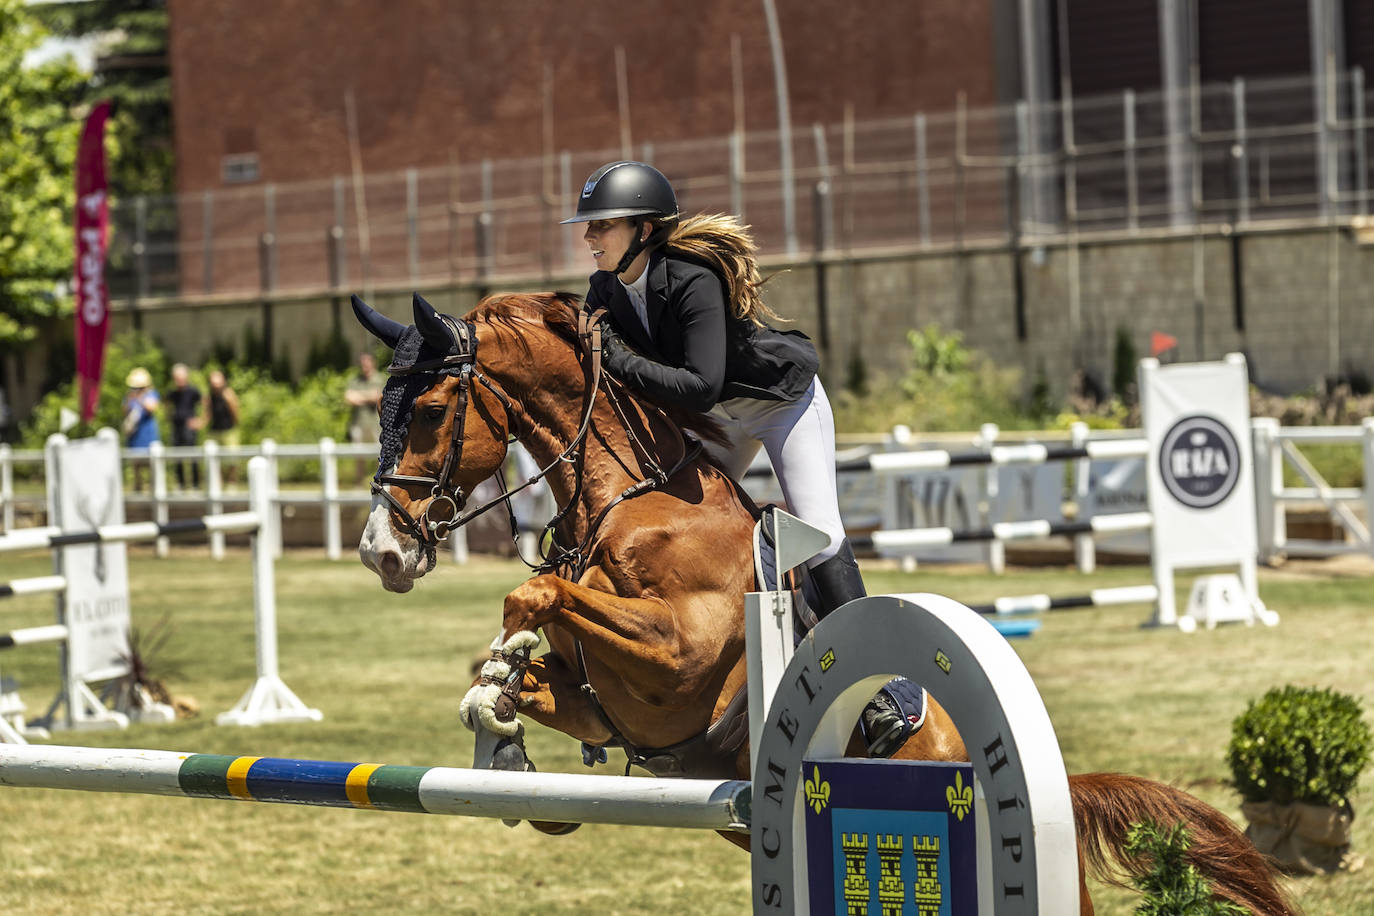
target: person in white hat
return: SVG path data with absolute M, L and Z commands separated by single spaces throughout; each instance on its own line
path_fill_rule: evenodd
M 157 417 L 160 401 L 159 393 L 153 388 L 151 374 L 144 367 L 136 367 L 127 375 L 126 384 L 129 390 L 123 402 L 123 428 L 127 447 L 145 449 L 153 443 L 161 440 Z M 135 489 L 141 489 L 139 466 L 135 464 Z

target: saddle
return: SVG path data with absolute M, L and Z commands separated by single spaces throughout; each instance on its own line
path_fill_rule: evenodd
M 657 777 L 732 778 L 736 775 L 735 762 L 749 734 L 747 687 L 737 691 L 719 718 L 700 734 L 672 746 L 655 749 L 626 749 L 629 764 L 639 765 Z M 775 506 L 763 507 L 754 538 L 755 586 L 761 591 L 772 590 L 778 581 L 777 572 Z M 812 608 L 818 604 L 819 594 L 803 566 L 784 571 L 783 583 L 791 591 L 794 610 L 794 642 L 799 643 L 818 622 L 818 617 Z M 925 722 L 927 694 L 924 687 L 898 676 L 882 688 L 911 726 L 906 738 L 915 734 Z M 606 760 L 604 748 L 591 748 L 584 744 L 583 757 L 588 766 Z

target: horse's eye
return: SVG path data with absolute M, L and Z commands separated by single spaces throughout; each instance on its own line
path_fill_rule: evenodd
M 426 406 L 421 413 L 425 420 L 435 423 L 442 421 L 446 413 L 446 409 L 445 405 L 439 404 Z

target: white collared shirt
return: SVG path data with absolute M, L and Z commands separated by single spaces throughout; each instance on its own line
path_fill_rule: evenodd
M 647 278 L 648 270 L 646 266 L 637 279 L 631 283 L 627 284 L 617 276 L 625 290 L 629 299 L 645 330 L 647 336 L 652 337 L 648 324 L 646 303 L 647 291 Z

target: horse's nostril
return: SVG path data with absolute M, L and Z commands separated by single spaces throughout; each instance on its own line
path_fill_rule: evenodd
M 397 576 L 402 568 L 402 562 L 400 556 L 396 552 L 388 551 L 381 554 L 378 565 L 381 573 L 388 578 L 393 578 Z

